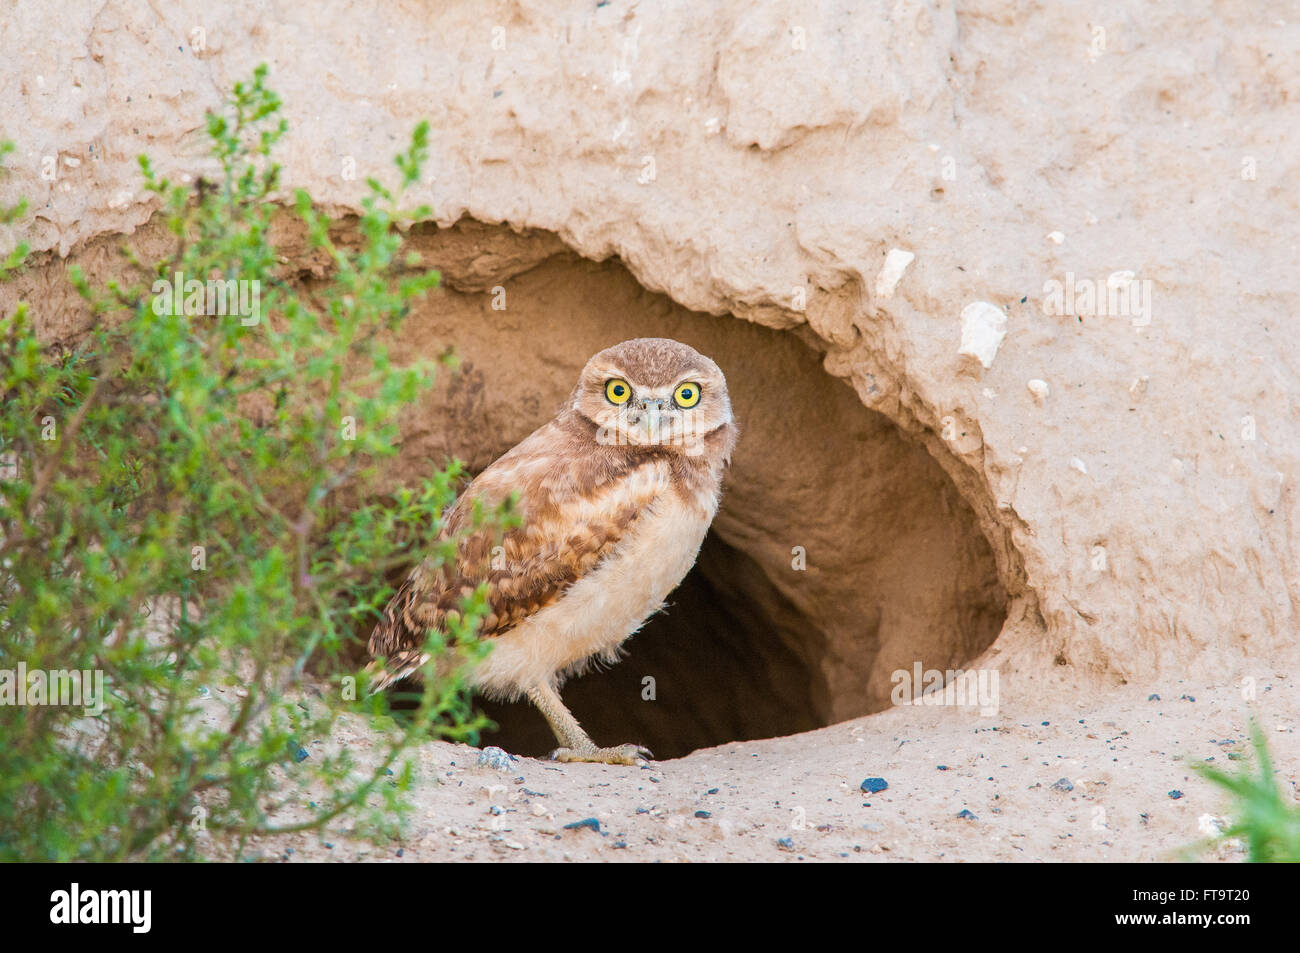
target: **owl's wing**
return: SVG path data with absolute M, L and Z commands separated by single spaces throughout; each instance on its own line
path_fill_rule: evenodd
M 394 595 L 369 640 L 370 655 L 385 661 L 372 663 L 372 691 L 381 690 L 416 671 L 429 659 L 423 651 L 427 629 L 443 629 L 449 615 L 457 612 L 460 601 L 486 580 L 489 611 L 478 632 L 481 639 L 501 635 L 538 611 L 556 602 L 566 589 L 596 566 L 621 540 L 664 487 L 654 459 L 637 460 L 578 439 L 572 432 L 554 421 L 540 429 L 486 469 L 465 490 L 448 515 L 442 539 L 464 535 L 458 545 L 455 565 L 426 562 L 416 568 Z M 493 507 L 506 499 L 512 491 L 518 491 L 522 525 L 499 538 L 491 528 L 473 529 L 474 502 Z

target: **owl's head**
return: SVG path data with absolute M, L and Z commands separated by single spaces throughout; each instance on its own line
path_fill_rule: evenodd
M 687 345 L 667 338 L 642 338 L 626 341 L 595 354 L 584 368 L 571 400 L 572 409 L 596 425 L 598 442 L 626 446 L 660 446 L 677 448 L 691 456 L 701 452 L 706 436 L 734 422 L 724 374 L 714 362 Z

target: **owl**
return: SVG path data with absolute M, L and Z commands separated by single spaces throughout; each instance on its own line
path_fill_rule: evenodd
M 498 701 L 530 700 L 546 719 L 560 744 L 552 759 L 642 766 L 652 754 L 637 743 L 598 748 L 564 704 L 558 692 L 567 678 L 581 674 L 595 663 L 617 661 L 623 644 L 662 604 L 692 566 L 719 504 L 723 477 L 738 434 L 723 373 L 714 362 L 683 343 L 664 338 L 640 338 L 605 349 L 589 359 L 568 402 L 557 415 L 485 469 L 462 493 L 444 520 L 443 539 L 461 537 L 454 561 L 431 557 L 418 564 L 393 597 L 369 639 L 373 691 L 419 674 L 430 658 L 424 651 L 427 630 L 441 628 L 475 588 L 486 582 L 489 612 L 478 633 L 492 649 L 473 669 L 470 679 L 475 690 Z M 474 525 L 475 509 L 499 504 L 516 492 L 521 523 L 502 538 Z

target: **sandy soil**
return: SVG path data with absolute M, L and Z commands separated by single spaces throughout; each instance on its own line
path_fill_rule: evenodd
M 1053 703 L 1004 705 L 996 718 L 969 709 L 910 706 L 792 737 L 726 745 L 641 769 L 516 759 L 503 770 L 480 764 L 478 748 L 431 742 L 420 750 L 415 815 L 404 840 L 381 847 L 351 839 L 345 831 L 263 840 L 249 848 L 254 855 L 268 861 L 844 861 L 1175 861 L 1227 814 L 1225 796 L 1191 769 L 1194 762 L 1208 761 L 1236 771 L 1253 764 L 1247 729 L 1252 713 L 1266 730 L 1281 787 L 1294 800 L 1300 753 L 1295 737 L 1300 715 L 1294 679 L 1272 673 L 1256 680 L 1254 701 L 1244 700 L 1241 684 L 1194 684 L 1175 680 L 1116 689 L 1082 702 L 1062 688 Z M 1203 860 L 1244 861 L 1240 842 L 1221 839 L 1199 855 Z M 351 725 L 336 738 L 364 760 L 372 737 Z M 860 789 L 867 778 L 883 778 L 889 787 L 871 795 Z

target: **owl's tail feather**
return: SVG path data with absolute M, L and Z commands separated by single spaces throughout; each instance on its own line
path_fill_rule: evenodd
M 430 655 L 419 650 L 402 650 L 395 653 L 382 664 L 377 660 L 366 665 L 366 671 L 371 674 L 372 680 L 369 687 L 372 694 L 385 690 L 395 683 L 417 672 L 429 660 Z

